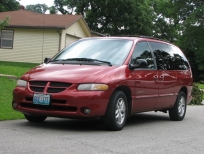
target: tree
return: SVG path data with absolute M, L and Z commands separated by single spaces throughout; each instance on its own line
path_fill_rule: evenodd
M 48 6 L 45 4 L 36 4 L 34 5 L 28 5 L 26 6 L 26 10 L 28 10 L 34 12 L 45 14 L 45 13 L 48 9 Z
M 0 12 L 4 12 L 18 10 L 19 8 L 19 2 L 15 0 L 0 0 Z
M 152 20 L 154 19 L 154 15 L 153 10 L 150 6 L 150 1 L 148 0 L 142 1 L 144 0 L 103 0 L 105 1 L 91 0 L 55 0 L 54 3 L 58 10 L 63 14 L 73 14 L 74 12 L 82 14 L 86 20 L 91 30 L 101 33 L 112 35 L 134 35 L 138 34 L 143 35 L 152 35 L 152 31 L 153 25 Z M 65 6 L 67 6 L 65 10 Z
M 20 3 L 15 0 L 0 0 L 0 12 L 4 12 L 18 10 L 20 5 L 18 4 Z M 5 17 L 5 20 L 1 20 L 0 23 L 0 29 L 6 27 L 4 26 L 8 25 L 9 19 L 9 17 Z
M 56 14 L 56 10 L 57 11 L 55 7 L 53 6 L 52 6 L 49 8 L 50 14 Z
M 155 23 L 155 31 L 154 36 L 162 38 L 168 40 L 175 43 L 180 46 L 186 55 L 191 65 L 194 77 L 194 81 L 198 81 L 204 78 L 204 45 L 202 40 L 204 40 L 204 0 L 187 0 L 183 1 L 179 0 L 155 0 L 154 7 L 153 7 L 157 16 Z
M 183 24 L 182 34 L 179 38 L 179 45 L 183 50 L 186 54 L 189 60 L 192 67 L 194 79 L 194 81 L 198 81 L 203 80 L 204 76 L 204 65 L 203 67 L 204 59 L 204 46 L 203 42 L 204 38 L 204 1 L 202 0 L 189 0 L 184 3 L 183 1 L 183 7 L 181 4 L 181 8 L 186 8 L 179 12 L 181 19 L 183 19 L 182 26 Z
M 1 29 L 8 25 L 9 19 L 11 18 L 7 17 L 5 18 L 7 19 L 0 21 L 0 29 Z

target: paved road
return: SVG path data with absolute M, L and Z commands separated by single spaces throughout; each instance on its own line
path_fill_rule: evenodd
M 0 154 L 11 154 L 15 153 L 18 154 L 27 153 L 36 154 L 34 153 L 45 154 L 54 153 L 58 154 L 62 153 L 73 154 L 123 154 L 127 153 L 130 154 L 138 153 L 147 154 L 151 153 L 172 154 L 172 153 L 179 154 L 204 154 L 204 106 L 188 106 L 186 117 L 182 122 L 175 122 L 169 120 L 168 114 L 151 112 L 149 113 L 136 114 L 129 119 L 128 120 L 126 125 L 122 131 L 113 132 L 104 130 L 103 125 L 98 121 L 86 121 L 72 120 L 53 118 L 48 118 L 44 123 L 38 124 L 33 124 L 23 120 L 6 121 L 0 122 Z

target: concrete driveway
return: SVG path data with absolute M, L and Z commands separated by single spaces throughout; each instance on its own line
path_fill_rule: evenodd
M 137 153 L 146 154 L 152 153 L 153 154 L 157 153 L 166 154 L 193 154 L 191 153 L 200 154 L 204 154 L 204 106 L 188 106 L 186 116 L 184 120 L 180 122 L 177 122 L 169 120 L 168 114 L 151 112 L 147 113 L 136 114 L 129 118 L 126 125 L 122 131 L 117 131 L 117 132 L 105 130 L 100 122 L 96 120 L 92 121 L 86 121 L 52 118 L 48 118 L 44 123 L 36 124 L 30 123 L 25 120 L 4 121 L 0 122 L 0 154 L 16 154 L 29 153 L 33 154 L 37 153 L 42 154 L 58 154 L 62 153 L 73 154 L 131 154 Z

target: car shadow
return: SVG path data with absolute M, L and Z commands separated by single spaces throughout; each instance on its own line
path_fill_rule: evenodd
M 43 129 L 67 131 L 86 131 L 84 132 L 93 131 L 107 131 L 103 125 L 103 123 L 101 119 L 87 120 L 67 119 L 63 118 L 47 118 L 44 122 L 40 123 L 31 123 L 26 120 L 26 119 L 17 124 L 20 125 L 24 127 L 30 127 L 34 128 Z M 143 113 L 135 114 L 128 118 L 126 123 L 125 127 L 146 125 L 150 123 L 160 123 L 161 125 L 161 122 L 169 122 L 170 119 L 169 118 L 166 114 L 157 114 L 153 112 L 151 113 Z

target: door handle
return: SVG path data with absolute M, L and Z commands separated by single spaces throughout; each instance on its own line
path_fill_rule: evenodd
M 158 76 L 156 75 L 154 75 L 153 78 L 156 82 L 158 80 Z
M 164 76 L 162 75 L 161 74 L 159 78 L 161 78 L 159 79 L 163 81 L 164 80 Z

